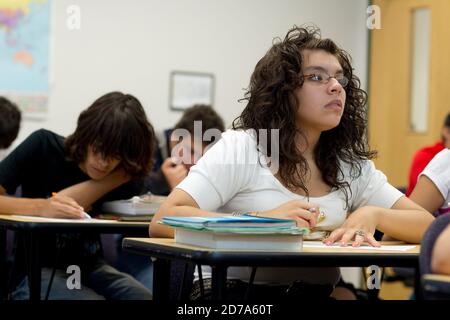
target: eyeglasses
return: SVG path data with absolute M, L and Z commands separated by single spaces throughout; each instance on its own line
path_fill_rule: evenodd
M 307 74 L 303 75 L 303 78 L 312 82 L 312 83 L 323 84 L 327 84 L 330 80 L 331 78 L 335 78 L 342 87 L 344 88 L 348 85 L 349 81 L 349 79 L 342 74 L 334 75 L 336 76 L 331 76 L 324 72 L 317 72 L 313 74 Z

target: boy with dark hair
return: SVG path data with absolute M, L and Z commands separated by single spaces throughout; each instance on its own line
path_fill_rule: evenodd
M 0 97 L 0 149 L 7 149 L 17 137 L 19 131 L 21 119 L 21 113 L 17 106 L 13 103 L 4 97 Z
M 172 189 L 186 177 L 189 170 L 209 148 L 219 139 L 221 134 L 225 129 L 223 120 L 211 106 L 198 104 L 191 107 L 184 112 L 182 117 L 176 124 L 174 128 L 166 133 L 168 142 L 166 144 L 168 158 L 163 162 L 159 171 L 151 174 L 147 182 L 147 188 L 153 193 L 159 195 L 168 195 Z
M 187 109 L 181 118 L 174 127 L 174 130 L 179 129 L 187 129 L 193 136 L 195 133 L 195 121 L 202 121 L 202 130 L 198 133 L 204 134 L 207 130 L 212 129 L 217 129 L 222 133 L 225 129 L 223 120 L 211 106 L 205 105 L 195 105 L 192 107 Z M 202 141 L 207 145 L 213 142 L 207 141 Z
M 6 214 L 27 215 L 60 218 L 82 219 L 85 211 L 108 200 L 125 199 L 143 192 L 143 178 L 151 169 L 155 140 L 153 126 L 148 122 L 144 109 L 135 97 L 117 92 L 111 92 L 99 98 L 87 109 L 80 114 L 75 132 L 66 138 L 44 129 L 34 132 L 0 163 L 0 212 Z M 40 244 L 47 249 L 41 258 L 44 267 L 54 267 L 55 255 L 59 250 L 57 270 L 50 299 L 151 299 L 150 292 L 130 276 L 119 272 L 104 262 L 102 258 L 99 235 L 62 234 L 45 236 Z M 78 265 L 82 271 L 82 290 L 69 290 L 65 284 L 67 275 L 65 271 L 69 265 Z M 26 277 L 12 296 L 17 299 L 27 298 Z M 42 289 L 45 293 L 49 279 L 50 269 L 43 268 Z M 21 184 L 23 198 L 13 198 L 3 195 L 13 192 Z

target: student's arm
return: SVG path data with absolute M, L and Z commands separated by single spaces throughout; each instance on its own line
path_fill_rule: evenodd
M 61 195 L 69 197 L 75 200 L 78 204 L 87 209 L 91 207 L 93 203 L 99 199 L 106 194 L 112 191 L 130 180 L 130 178 L 121 167 L 120 167 L 108 175 L 104 178 L 100 180 L 93 180 L 93 179 L 82 182 L 59 191 L 57 195 Z
M 219 215 L 219 213 L 211 212 L 199 209 L 199 207 L 195 200 L 186 192 L 180 189 L 174 189 L 160 207 L 151 221 L 149 228 L 150 237 L 164 237 L 173 238 L 174 236 L 173 228 L 156 223 L 165 216 L 212 216 Z
M 21 215 L 42 216 L 56 218 L 66 218 L 79 219 L 83 218 L 83 208 L 78 205 L 75 200 L 65 196 L 60 195 L 46 199 L 40 199 L 20 198 L 5 196 L 6 190 L 0 185 L 0 214 L 17 215 Z
M 406 197 L 401 197 L 394 205 L 391 209 L 380 209 L 379 222 L 377 228 L 382 232 L 396 239 L 411 243 L 420 243 L 425 232 L 434 219 L 433 215 L 417 204 Z
M 414 243 L 420 243 L 424 233 L 434 218 L 430 213 L 412 201 L 403 196 L 397 200 L 393 206 L 389 209 L 371 206 L 365 206 L 358 209 L 352 213 L 341 227 L 333 231 L 328 238 L 323 241 L 326 243 L 333 243 L 338 241 L 344 245 L 348 244 L 355 237 L 354 246 L 359 246 L 365 241 L 374 246 L 379 246 L 379 243 L 372 237 L 376 229 L 393 238 L 407 242 Z M 355 236 L 357 230 L 362 230 L 366 234 L 365 238 Z
M 149 231 L 151 237 L 167 237 L 172 238 L 174 235 L 173 228 L 156 223 L 165 216 L 209 216 L 224 215 L 224 213 L 211 212 L 200 209 L 197 203 L 188 193 L 183 190 L 176 188 L 172 192 L 163 203 L 153 218 L 150 224 Z M 293 200 L 271 210 L 259 212 L 254 212 L 251 214 L 263 217 L 270 217 L 284 219 L 294 219 L 299 227 L 314 227 L 317 221 L 317 216 L 319 211 L 317 206 L 309 203 Z M 315 208 L 315 213 L 307 211 L 312 208 Z
M 372 161 L 366 161 L 363 165 L 360 176 L 355 180 L 352 181 L 352 196 L 350 200 L 350 207 L 353 211 L 348 217 L 342 226 L 332 232 L 329 238 L 323 241 L 332 243 L 338 241 L 345 245 L 354 239 L 353 246 L 360 246 L 364 241 L 374 246 L 381 245 L 373 238 L 376 228 L 385 234 L 385 235 L 398 240 L 414 243 L 419 243 L 421 240 L 425 231 L 434 218 L 432 215 L 420 206 L 409 199 L 387 182 L 386 176 L 380 171 L 376 169 Z
M 450 224 L 439 236 L 436 241 L 432 254 L 431 268 L 434 273 L 445 274 L 450 275 Z
M 431 213 L 433 213 L 440 208 L 443 204 L 445 200 L 441 193 L 431 179 L 425 175 L 421 175 L 414 189 L 409 198 L 413 201 L 418 204 Z
M 73 199 L 60 195 L 46 199 L 44 198 L 20 198 L 10 197 L 5 195 L 7 190 L 11 192 L 24 182 L 24 177 L 32 177 L 37 179 L 34 171 L 35 167 L 33 164 L 48 156 L 45 153 L 51 140 L 56 138 L 51 132 L 42 129 L 36 131 L 29 136 L 4 159 L 0 163 L 0 214 L 6 214 L 27 215 L 78 219 L 83 217 L 83 210 Z

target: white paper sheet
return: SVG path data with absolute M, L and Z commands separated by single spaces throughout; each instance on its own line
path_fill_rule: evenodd
M 359 247 L 352 247 L 351 243 L 344 247 L 337 243 L 334 244 L 329 246 L 319 241 L 304 241 L 303 244 L 303 248 L 329 248 L 350 250 L 354 249 L 355 250 L 365 249 L 363 250 L 373 250 L 377 251 L 377 250 L 400 251 L 405 251 L 416 248 L 416 245 L 390 245 L 386 246 L 386 245 L 379 247 L 373 247 L 367 244 L 363 244 Z
M 67 223 L 65 222 L 72 223 L 110 223 L 114 221 L 114 220 L 97 219 L 91 218 L 93 219 L 71 219 L 53 218 L 39 217 L 33 216 L 13 215 L 11 215 L 11 217 L 19 219 L 21 219 L 25 218 L 30 221 L 41 222 L 57 222 L 61 223 L 62 222 Z

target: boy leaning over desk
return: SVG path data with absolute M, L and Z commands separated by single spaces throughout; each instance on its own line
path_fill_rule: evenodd
M 47 130 L 42 129 L 33 133 L 0 163 L 0 213 L 6 214 L 39 216 L 53 218 L 83 219 L 87 208 L 95 207 L 105 201 L 129 198 L 143 191 L 143 177 L 151 170 L 154 145 L 154 131 L 139 101 L 131 95 L 118 92 L 111 92 L 100 97 L 88 108 L 80 114 L 75 132 L 66 138 Z M 132 277 L 113 268 L 103 261 L 99 235 L 71 234 L 58 235 L 45 235 L 41 240 L 41 259 L 43 267 L 41 289 L 41 296 L 45 295 L 49 282 L 51 271 L 57 257 L 56 271 L 49 299 L 152 299 L 151 293 Z M 66 283 L 66 270 L 69 265 L 80 266 L 82 286 L 81 290 L 68 290 Z M 12 294 L 12 299 L 27 299 L 29 295 L 28 291 L 27 278 L 24 276 Z M 13 194 L 19 185 L 22 189 L 22 198 L 9 197 L 5 194 Z

